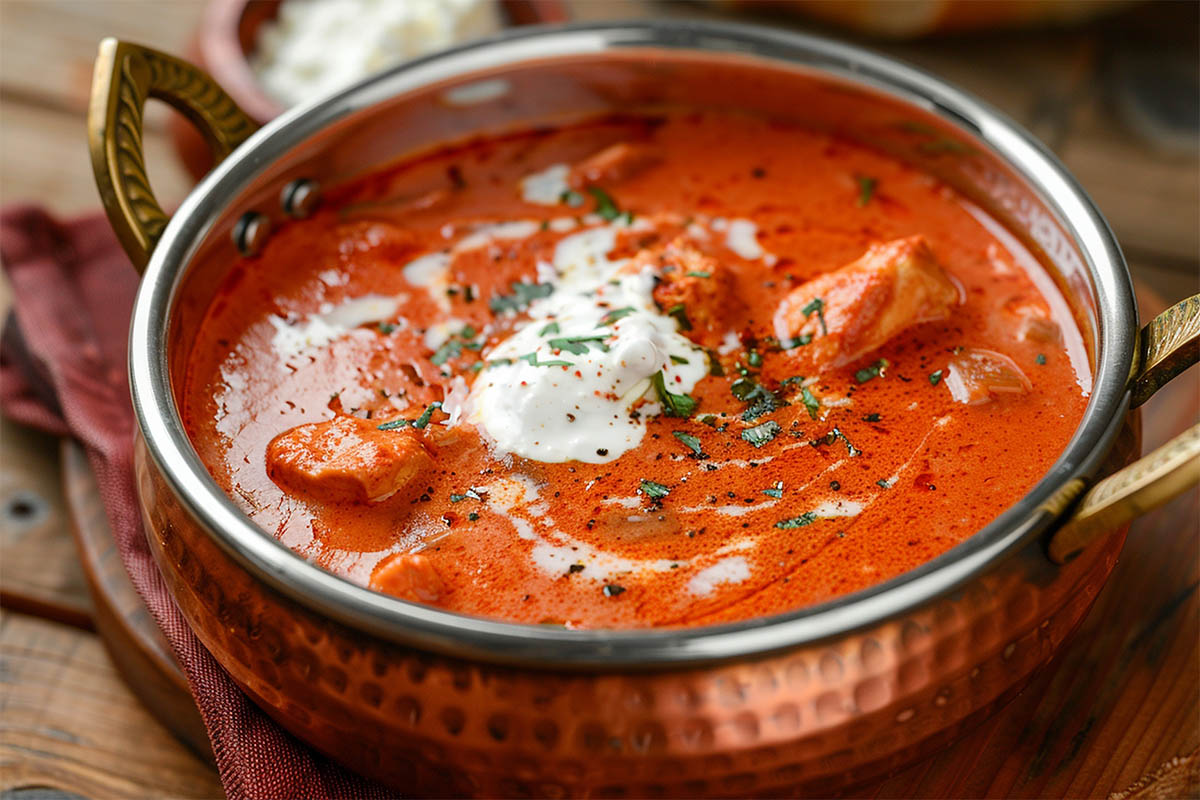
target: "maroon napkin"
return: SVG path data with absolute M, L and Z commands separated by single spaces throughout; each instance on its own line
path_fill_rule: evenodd
M 0 213 L 0 259 L 13 289 L 14 303 L 0 342 L 0 409 L 13 420 L 59 435 L 72 435 L 85 446 L 124 566 L 182 666 L 210 737 L 223 786 L 229 798 L 368 798 L 389 796 L 387 791 L 344 769 L 290 736 L 248 699 L 194 635 L 170 597 L 149 552 L 135 498 L 132 468 L 133 417 L 127 382 L 126 341 L 137 276 L 102 215 L 93 215 L 63 224 L 36 207 L 11 207 Z

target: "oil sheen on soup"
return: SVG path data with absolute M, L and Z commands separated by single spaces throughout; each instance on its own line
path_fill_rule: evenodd
M 730 113 L 680 112 L 653 117 L 614 118 L 478 140 L 417 157 L 328 193 L 317 214 L 279 229 L 260 256 L 235 264 L 197 332 L 182 393 L 185 426 L 213 477 L 255 522 L 306 559 L 372 589 L 461 613 L 581 629 L 703 625 L 768 615 L 828 600 L 908 571 L 963 541 L 1023 495 L 1047 471 L 1079 423 L 1091 389 L 1088 354 L 1067 304 L 1046 271 L 1004 228 L 929 174 L 851 142 L 779 122 Z

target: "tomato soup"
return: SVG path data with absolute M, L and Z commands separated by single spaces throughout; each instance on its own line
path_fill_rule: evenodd
M 1080 421 L 1091 389 L 1089 356 L 1069 309 L 1048 273 L 1001 225 L 932 176 L 871 149 L 801 127 L 736 113 L 678 111 L 652 117 L 611 118 L 472 141 L 411 159 L 328 192 L 316 214 L 278 229 L 260 256 L 235 264 L 198 330 L 181 397 L 186 429 L 213 477 L 257 524 L 311 562 L 379 591 L 461 613 L 574 628 L 689 626 L 748 619 L 816 604 L 899 575 L 961 543 L 1027 492 L 1054 462 Z

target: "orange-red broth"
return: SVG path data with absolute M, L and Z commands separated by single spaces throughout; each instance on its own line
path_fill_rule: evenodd
M 679 113 L 651 120 L 621 119 L 469 143 L 391 167 L 331 194 L 315 216 L 279 229 L 261 256 L 236 264 L 198 332 L 182 397 L 185 422 L 194 445 L 216 480 L 254 521 L 307 559 L 364 585 L 392 554 L 419 551 L 441 581 L 434 604 L 450 610 L 529 623 L 559 623 L 578 628 L 698 625 L 751 618 L 818 603 L 908 571 L 967 538 L 1026 492 L 1058 456 L 1082 416 L 1091 386 L 1085 346 L 1062 297 L 1039 263 L 996 223 L 933 177 L 877 152 L 823 134 L 745 116 Z M 617 247 L 626 256 L 684 234 L 698 220 L 748 218 L 768 259 L 739 258 L 716 231 L 695 245 L 736 276 L 736 293 L 745 304 L 728 326 L 741 343 L 718 358 L 726 374 L 704 378 L 690 394 L 698 404 L 691 418 L 647 415 L 641 444 L 611 463 L 542 463 L 493 451 L 469 423 L 450 428 L 437 410 L 421 433 L 434 465 L 414 489 L 378 502 L 331 502 L 282 488 L 269 478 L 264 455 L 271 440 L 291 427 L 348 413 L 383 420 L 408 417 L 444 396 L 454 376 L 477 381 L 473 367 L 522 320 L 492 313 L 488 300 L 536 277 L 536 265 L 569 233 L 544 228 L 525 239 L 499 241 L 455 257 L 444 310 L 428 290 L 408 284 L 401 266 L 464 236 L 471 223 L 555 218 L 593 213 L 596 198 L 583 190 L 583 206 L 527 204 L 518 189 L 522 178 L 556 163 L 576 164 L 616 143 L 631 141 L 657 148 L 662 160 L 603 185 L 618 207 L 658 224 L 656 230 L 621 233 Z M 815 420 L 800 396 L 788 352 L 770 347 L 773 312 L 790 289 L 860 257 L 873 242 L 922 234 L 963 296 L 946 320 L 914 326 L 857 362 L 823 371 L 809 388 L 823 403 Z M 372 294 L 406 297 L 389 323 L 365 325 L 283 365 L 270 316 L 295 321 L 351 298 Z M 972 406 L 954 401 L 943 377 L 958 348 L 981 348 L 1006 354 L 1028 378 L 1031 389 Z M 542 535 L 564 535 L 579 547 L 582 568 L 547 571 L 531 558 L 532 541 L 517 535 L 513 514 Z M 483 346 L 436 366 L 422 332 L 448 316 L 474 327 Z M 742 420 L 747 405 L 730 392 L 740 366 L 790 404 L 750 423 Z M 530 488 L 527 505 L 501 514 L 482 491 L 479 500 L 464 493 L 519 473 Z M 656 570 L 588 569 L 598 553 L 678 565 Z M 1020 336 L 1022 310 L 1033 307 L 1052 322 L 1049 336 Z M 759 448 L 742 439 L 743 429 L 774 419 L 781 433 Z M 780 527 L 819 508 L 861 509 L 860 513 Z M 702 570 L 734 556 L 745 565 L 699 579 Z M 675 431 L 697 436 L 707 459 L 696 459 Z M 641 489 L 647 479 L 670 489 L 657 500 Z M 860 372 L 887 359 L 883 374 L 860 383 Z

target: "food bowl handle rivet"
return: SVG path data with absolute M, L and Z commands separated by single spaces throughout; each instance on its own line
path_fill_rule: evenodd
M 280 195 L 281 209 L 289 216 L 296 219 L 304 219 L 312 214 L 319 202 L 320 196 L 320 186 L 316 181 L 301 178 L 292 181 L 285 185 Z
M 257 255 L 265 244 L 270 231 L 270 222 L 268 218 L 259 212 L 250 211 L 245 213 L 234 226 L 232 233 L 233 242 L 241 255 L 248 258 Z

